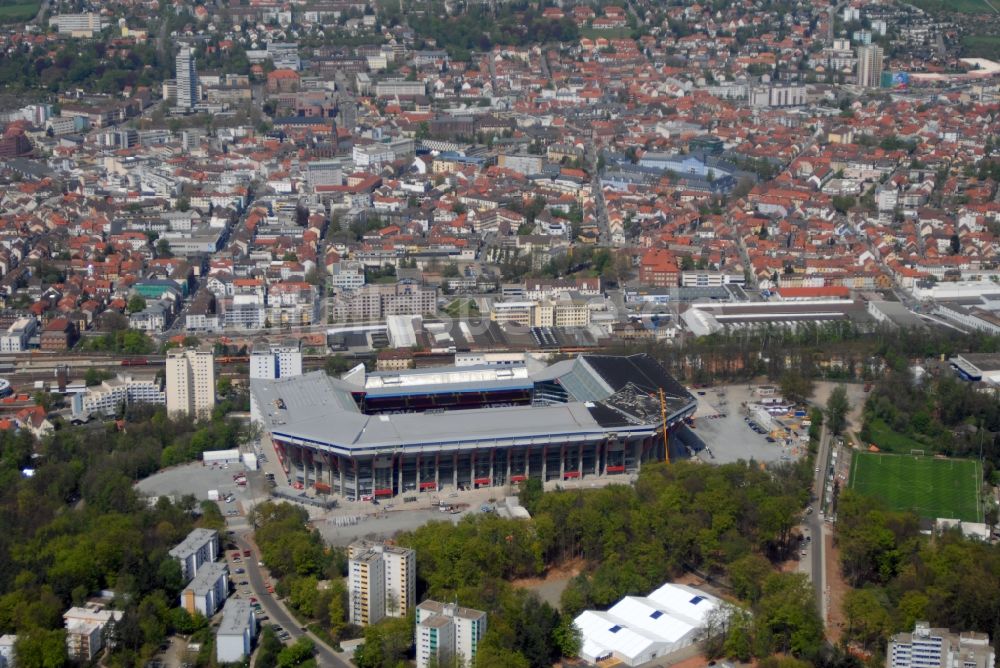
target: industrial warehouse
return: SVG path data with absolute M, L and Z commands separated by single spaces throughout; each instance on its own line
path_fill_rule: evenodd
M 410 492 L 500 486 L 532 478 L 545 481 L 633 473 L 645 462 L 666 459 L 670 430 L 695 412 L 697 400 L 648 355 L 615 356 L 585 355 L 547 365 L 529 357 L 517 362 L 489 363 L 474 355 L 465 355 L 452 366 L 367 374 L 362 364 L 337 379 L 320 372 L 273 380 L 254 379 L 251 384 L 251 416 L 268 432 L 291 484 L 356 499 L 389 497 Z

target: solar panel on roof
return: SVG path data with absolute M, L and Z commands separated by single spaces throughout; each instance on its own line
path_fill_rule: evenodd
M 701 596 L 694 596 L 690 601 L 691 604 L 696 605 L 705 600 L 705 598 Z
M 656 610 L 649 615 L 653 619 L 658 619 L 664 614 L 662 611 Z
M 621 629 L 622 627 L 618 625 L 613 625 L 609 630 L 610 633 L 618 633 Z

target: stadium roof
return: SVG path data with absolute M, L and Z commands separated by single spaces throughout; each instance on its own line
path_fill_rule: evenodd
M 589 441 L 617 431 L 651 433 L 660 427 L 662 420 L 657 392 L 662 386 L 666 396 L 668 421 L 673 422 L 694 411 L 696 400 L 648 355 L 619 356 L 585 355 L 533 371 L 525 367 L 449 367 L 374 374 L 354 370 L 342 379 L 333 378 L 320 371 L 290 378 L 251 381 L 256 413 L 275 437 L 355 454 L 393 451 L 398 449 L 455 448 L 475 442 L 494 445 L 564 443 Z M 363 414 L 354 395 L 381 397 L 415 394 L 455 393 L 532 388 L 538 383 L 556 383 L 566 391 L 567 402 L 421 413 Z

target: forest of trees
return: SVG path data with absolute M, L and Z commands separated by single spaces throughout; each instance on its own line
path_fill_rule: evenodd
M 428 11 L 401 14 L 395 6 L 388 5 L 383 8 L 382 22 L 389 26 L 404 21 L 419 35 L 433 39 L 438 47 L 446 49 L 454 60 L 469 61 L 471 50 L 488 51 L 496 44 L 519 46 L 554 42 L 575 41 L 579 36 L 579 30 L 573 21 L 566 19 L 555 21 L 543 18 L 539 10 L 521 1 L 492 7 L 487 5 L 470 5 L 458 16 L 447 16 L 442 6 L 430 6 Z
M 840 551 L 844 576 L 854 588 L 847 593 L 844 602 L 848 639 L 875 653 L 876 663 L 884 651 L 887 639 L 892 633 L 912 630 L 915 621 L 924 620 L 937 627 L 984 632 L 996 639 L 1000 633 L 1000 609 L 996 604 L 1000 597 L 1000 546 L 964 538 L 958 529 L 933 538 L 920 534 L 917 515 L 890 511 L 876 500 L 858 495 L 848 490 L 840 495 L 837 508 L 838 523 L 835 538 Z
M 196 526 L 223 529 L 224 521 L 216 503 L 200 504 L 191 496 L 172 503 L 163 498 L 151 506 L 137 495 L 132 483 L 158 470 L 165 459 L 193 460 L 203 449 L 221 447 L 240 438 L 238 427 L 219 418 L 207 423 L 168 420 L 163 409 L 131 412 L 128 429 L 121 432 L 113 422 L 59 430 L 37 443 L 28 431 L 0 433 L 0 583 L 0 633 L 17 633 L 19 665 L 57 668 L 67 663 L 61 613 L 102 590 L 114 591 L 115 603 L 126 614 L 115 630 L 115 647 L 107 666 L 144 666 L 170 632 L 182 631 L 203 642 L 206 660 L 211 654 L 211 634 L 204 619 L 194 619 L 176 605 L 183 584 L 178 563 L 166 554 Z M 36 470 L 30 478 L 20 473 L 27 466 Z
M 950 371 L 939 376 L 927 374 L 917 383 L 911 374 L 906 371 L 888 373 L 873 387 L 865 406 L 863 427 L 859 435 L 865 443 L 876 442 L 882 450 L 907 452 L 913 448 L 954 456 L 978 457 L 982 452 L 985 477 L 990 481 L 1000 467 L 1000 404 L 995 395 L 977 390 L 973 385 L 959 380 Z
M 745 462 L 715 467 L 686 463 L 645 465 L 635 488 L 618 484 L 596 490 L 541 493 L 537 480 L 524 484 L 520 497 L 534 518 L 529 523 L 480 514 L 464 518 L 456 527 L 439 521 L 398 536 L 399 543 L 418 550 L 418 597 L 428 596 L 491 612 L 489 630 L 480 651 L 479 666 L 548 666 L 563 653 L 571 653 L 578 642 L 570 622 L 583 608 L 606 608 L 627 594 L 643 595 L 667 581 L 693 570 L 712 578 L 720 587 L 729 587 L 745 606 L 741 622 L 720 631 L 714 653 L 748 659 L 786 652 L 809 658 L 819 656 L 823 635 L 810 584 L 797 575 L 776 572 L 772 563 L 789 557 L 797 543 L 792 531 L 808 499 L 809 463 L 763 467 Z M 510 585 L 513 579 L 542 575 L 546 568 L 580 558 L 588 567 L 570 582 L 557 611 L 530 592 Z
M 803 323 L 795 329 L 770 326 L 730 333 L 722 333 L 680 341 L 677 346 L 666 347 L 656 343 L 625 343 L 610 351 L 620 353 L 645 352 L 657 359 L 674 375 L 695 383 L 745 381 L 761 375 L 777 380 L 790 371 L 811 379 L 846 380 L 876 380 L 887 370 L 905 371 L 912 359 L 947 357 L 966 352 L 1000 352 L 1000 338 L 980 333 L 962 334 L 954 331 L 932 330 L 924 331 L 862 328 L 852 321 L 846 320 L 822 323 Z

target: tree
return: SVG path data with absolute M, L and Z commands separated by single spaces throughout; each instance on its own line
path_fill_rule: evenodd
M 780 377 L 780 387 L 782 394 L 785 398 L 798 403 L 804 403 L 812 396 L 814 389 L 813 381 L 797 371 L 787 371 Z
M 109 373 L 103 370 L 93 367 L 88 367 L 84 375 L 85 385 L 89 387 L 98 385 L 102 382 L 110 377 Z
M 832 203 L 836 211 L 840 213 L 845 213 L 855 206 L 856 202 L 855 198 L 851 196 L 834 196 L 832 199 Z
M 844 595 L 843 609 L 847 622 L 847 636 L 861 643 L 865 649 L 888 634 L 892 627 L 889 613 L 878 599 L 873 589 L 851 589 Z
M 53 405 L 54 395 L 43 391 L 38 391 L 33 397 L 34 403 L 38 406 L 42 407 L 47 414 L 50 411 Z
M 137 313 L 146 309 L 147 303 L 144 297 L 139 294 L 134 294 L 129 299 L 127 303 L 127 311 L 130 313 Z
M 828 427 L 834 435 L 839 435 L 846 425 L 847 415 L 850 409 L 850 405 L 847 396 L 846 389 L 842 384 L 833 389 L 827 402 L 827 409 L 826 414 Z
M 61 629 L 51 630 L 36 628 L 26 632 L 19 633 L 15 645 L 15 655 L 17 659 L 17 665 L 29 668 L 61 668 L 68 664 L 68 660 L 65 631 Z
M 171 258 L 173 255 L 170 246 L 169 240 L 162 238 L 156 242 L 156 256 L 159 258 Z
M 276 664 L 277 668 L 294 668 L 301 665 L 313 657 L 315 650 L 314 642 L 307 637 L 301 637 L 293 644 L 286 647 L 279 652 Z

